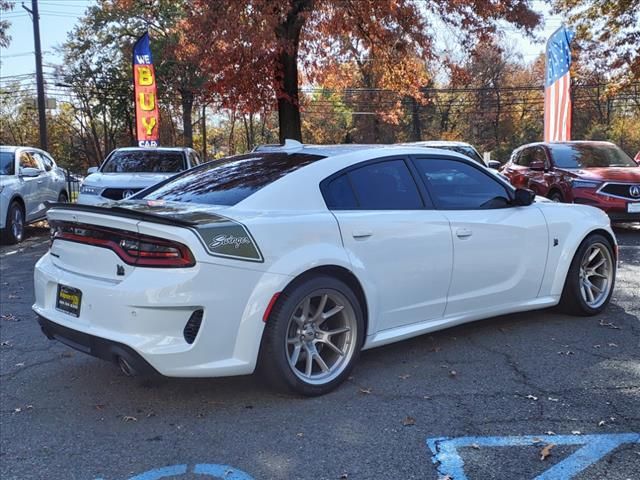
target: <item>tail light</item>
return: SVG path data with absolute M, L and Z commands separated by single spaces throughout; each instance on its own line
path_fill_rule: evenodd
M 191 267 L 195 265 L 195 260 L 189 248 L 181 243 L 128 231 L 113 228 L 91 225 L 52 221 L 51 226 L 51 244 L 57 240 L 70 241 L 109 249 L 116 253 L 125 263 L 136 266 L 172 268 L 179 267 Z

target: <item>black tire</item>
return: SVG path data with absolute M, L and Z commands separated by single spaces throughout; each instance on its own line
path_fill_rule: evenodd
M 557 191 L 552 191 L 548 197 L 550 201 L 562 203 L 564 201 L 563 197 L 561 193 Z
M 2 242 L 8 244 L 14 244 L 19 243 L 23 240 L 24 236 L 25 215 L 22 206 L 17 202 L 15 201 L 11 203 L 7 212 L 7 216 L 5 224 L 5 228 L 2 232 Z
M 258 363 L 258 372 L 271 388 L 300 394 L 306 396 L 316 396 L 325 394 L 333 390 L 348 377 L 359 356 L 364 339 L 364 320 L 361 306 L 356 296 L 350 287 L 338 279 L 324 275 L 320 275 L 301 279 L 288 287 L 278 298 L 268 318 L 263 335 Z M 290 348 L 294 348 L 287 343 L 293 330 L 303 328 L 291 322 L 295 314 L 300 311 L 302 303 L 306 298 L 326 294 L 342 299 L 348 303 L 336 316 L 343 315 L 355 326 L 343 351 L 350 352 L 342 360 L 336 360 L 336 364 L 341 366 L 335 370 L 335 376 L 322 383 L 310 383 L 299 377 L 305 373 L 298 371 L 297 375 L 289 362 Z M 318 325 L 318 329 L 330 322 L 326 320 Z M 331 349 L 327 348 L 325 354 L 332 355 Z M 305 353 L 301 353 L 300 363 L 303 361 Z M 324 346 L 319 343 L 321 353 Z M 339 359 L 340 355 L 332 353 Z M 312 361 L 314 368 L 318 368 Z
M 608 238 L 600 234 L 593 234 L 585 238 L 577 250 L 571 263 L 565 282 L 559 306 L 560 309 L 566 313 L 579 316 L 592 316 L 602 312 L 609 302 L 615 286 L 616 264 L 616 259 L 611 242 Z M 581 290 L 581 265 L 588 250 L 595 248 L 596 245 L 601 245 L 605 247 L 608 252 L 611 262 L 610 284 L 607 285 L 608 293 L 602 302 L 592 306 L 585 299 Z
M 68 201 L 68 197 L 66 192 L 64 191 L 63 191 L 59 194 L 58 199 L 58 203 L 67 203 Z

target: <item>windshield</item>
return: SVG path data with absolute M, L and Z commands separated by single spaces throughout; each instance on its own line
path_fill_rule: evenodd
M 438 146 L 433 148 L 435 148 L 453 151 L 464 155 L 470 158 L 480 164 L 485 165 L 484 161 L 480 156 L 478 152 L 471 146 L 466 146 L 449 145 L 445 146 Z
M 552 155 L 556 166 L 562 168 L 587 168 L 610 167 L 637 167 L 638 165 L 623 151 L 618 147 L 614 145 L 600 144 L 559 144 L 557 145 L 551 145 Z
M 184 170 L 184 158 L 181 152 L 152 150 L 144 151 L 128 151 L 124 150 L 113 152 L 102 167 L 101 172 L 106 173 L 142 172 L 149 173 L 172 173 Z
M 187 202 L 216 205 L 234 205 L 270 183 L 290 173 L 323 157 L 318 155 L 302 154 L 270 153 L 265 152 L 240 155 L 207 163 L 193 169 L 160 185 L 153 191 L 143 197 L 147 199 L 160 199 L 168 201 Z
M 15 175 L 15 164 L 14 159 L 15 157 L 13 152 L 4 151 L 0 151 L 0 175 Z

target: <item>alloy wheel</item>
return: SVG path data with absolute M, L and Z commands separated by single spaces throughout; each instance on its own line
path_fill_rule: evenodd
M 12 213 L 11 224 L 11 231 L 14 238 L 18 241 L 22 239 L 24 228 L 24 219 L 22 211 L 20 208 L 14 208 Z
M 287 359 L 292 372 L 304 382 L 317 385 L 326 384 L 340 375 L 349 364 L 356 350 L 357 328 L 356 316 L 353 308 L 344 295 L 334 290 L 322 289 L 309 294 L 298 304 L 288 322 L 286 344 Z
M 607 246 L 601 243 L 593 243 L 585 252 L 580 263 L 579 280 L 580 291 L 582 298 L 589 307 L 594 308 L 598 308 L 605 302 L 609 295 L 612 286 L 613 266 L 613 262 L 611 254 Z

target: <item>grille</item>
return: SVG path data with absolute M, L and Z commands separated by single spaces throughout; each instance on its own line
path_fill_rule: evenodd
M 188 344 L 192 344 L 195 340 L 200 328 L 202 322 L 203 314 L 203 309 L 198 310 L 194 311 L 185 326 L 183 333 L 185 340 Z
M 640 188 L 640 184 L 617 184 L 609 183 L 601 188 L 600 192 L 615 196 L 633 200 L 640 200 L 640 195 L 636 196 L 631 195 L 631 191 L 632 187 Z
M 107 188 L 102 192 L 102 196 L 114 200 L 120 200 L 124 198 L 128 198 L 130 196 L 140 191 L 140 188 L 130 188 L 126 189 L 120 188 Z M 125 197 L 125 193 L 128 195 Z

